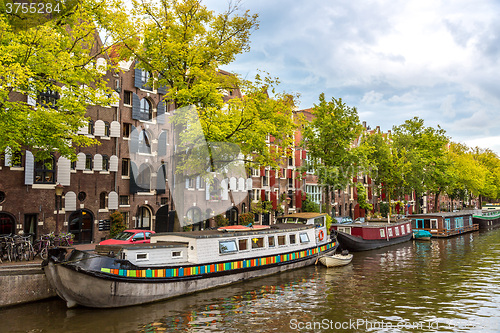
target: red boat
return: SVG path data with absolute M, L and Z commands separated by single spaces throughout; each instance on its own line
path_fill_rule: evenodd
M 360 251 L 371 250 L 408 241 L 412 238 L 412 233 L 411 220 L 404 220 L 391 223 L 377 221 L 377 222 L 352 223 L 346 224 L 333 224 L 330 229 L 333 234 L 337 234 L 337 239 L 339 242 L 339 248 L 346 249 L 353 252 Z

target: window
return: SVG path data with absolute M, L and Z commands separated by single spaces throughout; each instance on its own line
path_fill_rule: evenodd
M 55 161 L 54 157 L 51 158 L 35 162 L 35 183 L 42 184 L 51 184 L 55 183 Z
M 130 159 L 127 158 L 123 158 L 122 161 L 122 168 L 121 175 L 125 177 L 129 177 L 130 173 L 129 174 L 130 166 Z
M 286 238 L 283 234 L 282 236 L 278 236 L 278 245 L 281 246 L 286 245 Z
M 431 228 L 433 229 L 437 229 L 438 227 L 438 220 L 436 219 L 432 219 L 430 220 L 431 224 Z
M 310 241 L 308 236 L 307 233 L 301 233 L 299 234 L 300 242 L 303 243 L 308 243 Z
M 294 179 L 290 178 L 288 180 L 288 186 L 289 188 L 293 188 L 294 187 L 293 184 L 293 180 Z
M 77 161 L 71 161 L 70 169 L 72 170 L 76 170 L 76 167 Z
M 119 205 L 126 206 L 124 205 L 129 205 L 129 196 L 127 195 L 120 195 L 119 200 Z
M 93 120 L 89 120 L 88 125 L 88 133 L 89 135 L 93 135 L 94 131 L 94 122 Z
M 102 209 L 106 209 L 106 192 L 101 192 L 100 195 L 100 203 L 99 208 Z
M 130 91 L 124 91 L 124 95 L 123 102 L 124 100 L 124 105 L 130 105 L 128 106 L 132 105 L 132 92 Z
M 253 168 L 251 169 L 252 173 L 252 176 L 256 177 L 260 176 L 259 170 L 260 171 L 258 168 Z
M 139 208 L 139 212 L 137 216 L 136 223 L 136 228 L 141 229 L 149 229 L 150 226 L 151 214 L 148 208 L 143 206 Z
M 288 166 L 293 166 L 293 157 L 289 157 L 288 160 Z
M 135 234 L 132 239 L 134 240 L 132 241 L 143 241 L 144 239 L 144 233 L 142 232 Z
M 140 105 L 140 113 L 144 115 L 143 117 L 147 117 L 148 119 L 152 119 L 152 107 L 151 102 L 147 99 L 145 98 L 141 100 Z M 141 118 L 143 119 L 145 118 Z
M 289 237 L 289 244 L 295 244 L 296 242 L 296 235 L 294 234 L 290 234 Z
M 395 229 L 395 236 L 399 236 L 400 234 L 399 229 L 400 231 L 399 227 L 396 226 Z
M 136 260 L 139 261 L 144 260 L 148 260 L 148 253 L 137 253 L 136 256 Z M 135 240 L 135 235 L 134 238 Z
M 388 231 L 388 236 L 391 237 L 393 236 L 393 233 L 392 228 L 389 228 Z
M 146 240 L 150 239 L 151 238 L 151 234 L 153 233 L 149 232 L 145 232 L 145 236 Z
M 59 95 L 57 91 L 51 90 L 50 89 L 44 92 L 40 93 L 39 93 L 37 102 L 45 107 L 54 108 L 52 109 L 57 109 L 57 102 L 59 98 Z
M 150 77 L 151 76 L 149 72 L 144 70 L 141 70 L 141 80 L 145 86 L 145 84 L 147 84 Z M 147 87 L 142 87 L 145 88 L 149 90 L 151 88 Z
M 142 191 L 146 191 L 146 192 L 150 191 L 151 187 L 150 185 L 151 177 L 151 172 L 149 166 L 145 164 L 142 164 L 139 169 L 138 175 L 136 181 L 136 182 L 138 186 Z
M 92 156 L 90 154 L 86 154 L 85 170 L 92 170 Z
M 139 151 L 140 153 L 151 154 L 151 146 L 149 137 L 148 133 L 144 130 L 140 132 L 139 137 L 139 143 L 138 141 L 139 147 Z
M 271 247 L 275 247 L 275 237 L 273 236 L 268 236 L 268 246 Z
M 129 123 L 123 123 L 122 132 L 122 137 L 125 138 L 130 138 L 131 128 L 132 125 Z
M 172 257 L 174 258 L 178 258 L 182 257 L 182 251 L 173 251 L 172 253 Z
M 252 241 L 252 249 L 261 248 L 265 247 L 264 246 L 264 237 L 256 237 L 251 239 Z
M 263 186 L 269 186 L 269 170 L 265 170 L 264 175 L 262 180 Z
M 385 238 L 385 230 L 384 229 L 380 229 L 380 236 L 381 238 Z
M 0 203 L 1 203 L 5 200 L 6 194 L 5 196 L 5 192 L 1 191 L 0 192 Z
M 237 252 L 238 250 L 237 251 L 236 241 L 234 240 L 226 240 L 222 241 L 219 241 L 219 250 L 220 254 L 224 254 Z
M 110 135 L 110 123 L 108 122 L 104 122 L 105 126 L 104 136 L 107 137 L 111 136 Z
M 164 197 L 162 197 L 161 200 L 161 204 L 162 206 L 167 205 L 168 201 L 168 198 Z
M 240 251 L 247 250 L 248 248 L 248 239 L 241 239 L 238 241 L 239 249 Z
M 102 155 L 102 171 L 109 171 L 109 157 L 106 155 Z

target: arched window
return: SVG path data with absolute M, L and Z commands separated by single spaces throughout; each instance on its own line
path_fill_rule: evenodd
M 89 120 L 88 125 L 88 133 L 89 135 L 93 135 L 94 131 L 94 122 L 93 120 Z
M 149 192 L 150 190 L 150 186 L 151 172 L 149 166 L 145 164 L 142 164 L 139 169 L 139 171 L 136 182 L 139 189 L 141 191 Z
M 102 171 L 109 171 L 109 157 L 106 155 L 102 155 Z
M 152 105 L 150 101 L 147 99 L 145 98 L 141 100 L 140 109 L 141 114 L 144 116 L 142 118 L 143 120 L 147 115 L 148 119 L 152 119 Z
M 139 143 L 138 141 L 139 147 L 139 152 L 142 153 L 151 154 L 151 145 L 149 135 L 145 130 L 142 130 L 139 134 Z
M 136 221 L 136 228 L 139 229 L 150 229 L 151 213 L 148 207 L 144 206 L 141 207 L 139 207 L 138 213 Z
M 85 165 L 85 170 L 92 170 L 92 158 L 91 154 L 86 154 Z
M 195 207 L 190 207 L 186 214 L 186 221 L 184 221 L 188 224 L 198 223 L 198 222 L 202 221 L 201 211 L 199 208 Z
M 55 183 L 55 159 L 56 158 L 52 157 L 47 159 L 35 162 L 35 183 L 41 184 L 42 183 L 46 183 L 51 184 Z
M 106 199 L 107 193 L 105 192 L 101 192 L 100 195 L 100 201 L 99 201 L 100 203 L 99 208 L 102 209 L 106 209 Z

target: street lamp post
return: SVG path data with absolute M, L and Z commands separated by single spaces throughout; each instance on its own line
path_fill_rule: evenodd
M 55 186 L 56 211 L 56 219 L 55 234 L 58 234 L 59 228 L 59 210 L 61 205 L 62 197 L 64 186 L 59 183 Z

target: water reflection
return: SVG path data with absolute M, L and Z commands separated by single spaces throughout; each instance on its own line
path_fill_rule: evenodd
M 344 332 L 498 332 L 500 324 L 500 230 L 463 235 L 449 239 L 434 239 L 429 242 L 411 242 L 373 251 L 356 253 L 351 265 L 335 269 L 314 266 L 195 294 L 159 303 L 122 309 L 100 310 L 80 308 L 68 310 L 62 301 L 54 300 L 2 310 L 2 327 L 14 332 L 86 332 L 95 331 L 118 332 L 277 332 L 325 332 L 329 331 Z

